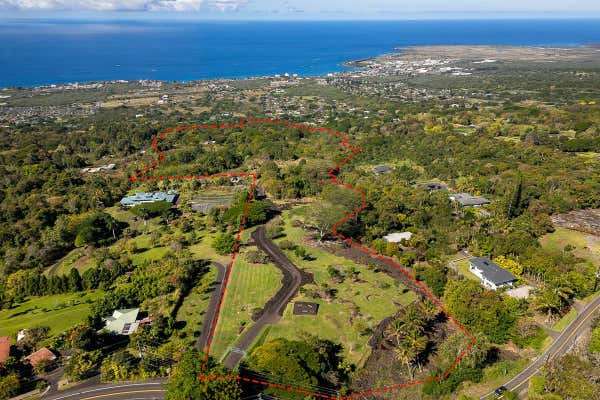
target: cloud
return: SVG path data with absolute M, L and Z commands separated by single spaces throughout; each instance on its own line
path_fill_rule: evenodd
M 0 9 L 27 10 L 68 10 L 109 11 L 173 11 L 184 12 L 182 11 L 219 10 L 225 12 L 236 11 L 248 4 L 249 0 L 0 0 Z
M 219 10 L 223 12 L 236 12 L 238 11 L 249 3 L 249 0 L 213 0 L 209 1 L 208 5 L 212 8 Z

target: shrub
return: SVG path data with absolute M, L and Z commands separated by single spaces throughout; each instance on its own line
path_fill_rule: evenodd
M 279 247 L 284 250 L 293 250 L 297 248 L 296 244 L 295 244 L 289 240 L 283 240 L 279 243 Z
M 246 258 L 248 262 L 255 264 L 264 264 L 268 263 L 270 259 L 269 256 L 260 250 L 256 249 L 257 250 L 249 250 L 246 254 Z

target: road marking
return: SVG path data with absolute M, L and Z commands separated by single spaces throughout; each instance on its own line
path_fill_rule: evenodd
M 163 389 L 149 389 L 147 390 L 137 390 L 133 391 L 117 392 L 105 394 L 98 395 L 82 398 L 79 400 L 86 400 L 102 398 L 111 397 L 130 394 L 139 393 L 160 392 L 165 392 L 165 390 Z
M 571 334 L 569 334 L 563 343 L 558 348 L 555 353 L 555 354 L 562 350 L 563 348 L 568 342 L 571 337 L 576 334 L 578 329 L 585 323 L 586 323 L 589 318 L 593 316 L 594 316 L 595 312 L 590 312 L 587 316 L 583 318 L 581 322 L 573 329 Z
M 580 322 L 565 338 L 562 344 L 554 351 L 552 355 L 544 355 L 540 357 L 546 357 L 546 363 L 550 358 L 554 358 L 554 356 L 563 349 L 565 345 L 567 345 L 572 337 L 576 334 L 578 330 L 590 317 L 594 316 L 597 310 L 600 306 L 600 303 L 594 307 L 587 310 L 582 310 L 585 312 L 591 310 L 587 316 L 583 318 Z M 528 383 L 529 379 L 534 376 L 540 371 L 541 367 L 534 370 L 527 378 L 522 380 L 521 383 L 517 384 L 512 390 L 517 390 L 525 384 Z M 491 392 L 482 397 L 482 399 L 487 398 L 491 395 L 493 395 L 493 392 Z M 562 333 L 564 333 L 571 328 L 569 324 Z M 518 374 L 506 383 L 508 384 L 518 376 Z M 562 338 L 560 335 L 556 338 L 555 342 Z M 579 313 L 578 317 L 584 314 L 583 313 Z M 594 299 L 592 302 L 596 300 Z
M 158 385 L 162 385 L 164 382 L 149 382 L 145 383 L 135 383 L 124 385 L 120 385 L 91 389 L 86 391 L 82 391 L 64 395 L 60 397 L 53 398 L 52 400 L 56 400 L 67 399 L 65 398 L 81 395 L 105 390 L 114 389 L 125 388 L 133 386 Z M 147 390 L 152 390 L 151 388 Z

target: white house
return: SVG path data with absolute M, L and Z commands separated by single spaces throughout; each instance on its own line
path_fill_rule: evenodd
M 482 257 L 477 257 L 469 260 L 469 271 L 479 278 L 484 286 L 494 290 L 496 290 L 501 287 L 509 286 L 512 287 L 514 282 L 518 279 L 513 274 L 499 266 L 489 259 Z
M 391 233 L 383 237 L 384 240 L 389 243 L 401 243 L 405 241 L 409 241 L 411 238 L 413 234 L 412 232 L 397 232 L 395 233 Z

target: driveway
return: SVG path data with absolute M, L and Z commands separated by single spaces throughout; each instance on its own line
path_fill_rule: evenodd
M 251 235 L 257 246 L 259 248 L 269 255 L 274 264 L 281 270 L 283 274 L 282 285 L 278 292 L 265 304 L 262 314 L 254 324 L 245 332 L 237 343 L 235 349 L 228 354 L 223 364 L 228 368 L 233 369 L 243 357 L 248 348 L 264 328 L 269 324 L 273 324 L 279 321 L 287 305 L 296 294 L 303 281 L 304 275 L 301 270 L 294 265 L 277 246 L 276 244 L 266 237 L 266 230 L 264 226 L 259 226 Z

